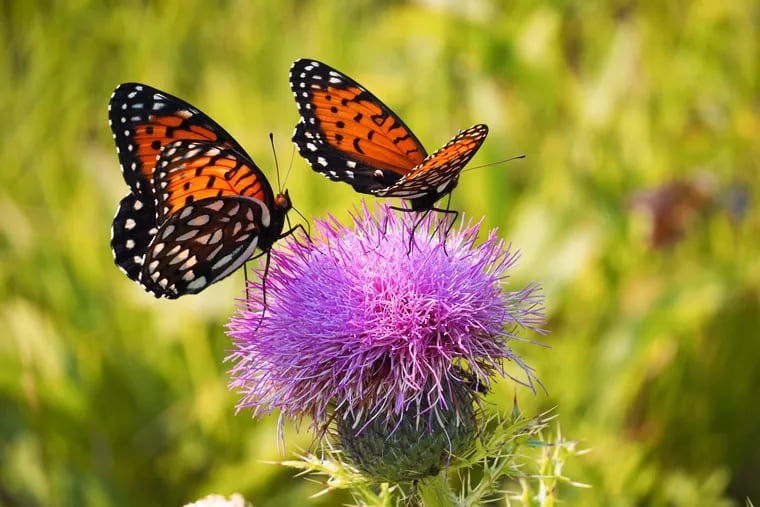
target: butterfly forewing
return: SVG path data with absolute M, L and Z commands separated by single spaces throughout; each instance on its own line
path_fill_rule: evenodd
M 222 145 L 232 146 L 243 151 L 236 141 L 217 123 L 201 111 L 179 98 L 146 85 L 137 83 L 125 83 L 118 86 L 112 95 L 109 104 L 109 121 L 113 134 L 124 178 L 133 193 L 151 197 L 153 174 L 157 158 L 163 149 L 172 142 L 183 139 L 212 141 Z
M 417 138 L 398 116 L 380 100 L 352 79 L 323 63 L 312 60 L 301 59 L 294 62 L 290 72 L 290 83 L 301 117 L 295 131 L 293 139 L 301 155 L 309 162 L 313 169 L 334 180 L 350 183 L 360 192 L 367 193 L 397 180 L 422 161 L 426 156 L 426 151 Z

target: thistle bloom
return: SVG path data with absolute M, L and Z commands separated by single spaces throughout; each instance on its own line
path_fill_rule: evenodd
M 227 326 L 235 347 L 229 358 L 233 363 L 231 387 L 243 394 L 237 409 L 250 407 L 256 415 L 279 409 L 282 415 L 296 420 L 311 416 L 315 427 L 322 427 L 334 413 L 345 419 L 394 420 L 414 409 L 419 417 L 448 409 L 462 397 L 453 391 L 466 384 L 472 393 L 488 391 L 493 375 L 507 376 L 534 389 L 538 382 L 531 369 L 516 356 L 509 345 L 521 328 L 540 332 L 544 322 L 543 303 L 536 284 L 507 292 L 507 281 L 518 256 L 492 229 L 484 240 L 479 240 L 481 223 L 462 223 L 446 233 L 440 214 L 430 212 L 421 222 L 418 213 L 399 213 L 379 204 L 370 209 L 366 204 L 352 214 L 352 228 L 342 225 L 333 217 L 317 222 L 311 239 L 288 237 L 273 250 L 264 293 L 261 282 L 251 284 L 247 299 Z M 507 371 L 507 362 L 517 365 L 516 372 Z

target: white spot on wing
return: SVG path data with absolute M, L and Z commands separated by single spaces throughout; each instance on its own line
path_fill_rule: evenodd
M 215 244 L 222 240 L 224 236 L 223 230 L 221 229 L 217 229 L 219 230 L 214 231 L 209 240 L 208 244 Z
M 193 213 L 194 209 L 195 209 L 194 206 L 186 206 L 180 213 L 178 217 L 181 221 L 182 220 L 186 219 L 189 215 Z
M 189 249 L 185 249 L 175 256 L 170 260 L 169 264 L 176 264 L 180 262 L 184 262 L 190 255 L 190 251 Z
M 172 224 L 168 224 L 164 229 L 161 236 L 162 239 L 166 239 L 174 233 L 176 227 Z
M 181 270 L 185 270 L 189 269 L 193 267 L 197 264 L 197 256 L 193 255 L 181 266 L 180 267 Z
M 204 214 L 192 219 L 187 222 L 188 225 L 194 227 L 200 227 L 205 225 L 209 223 L 211 219 L 210 215 Z
M 192 229 L 181 235 L 176 238 L 176 241 L 181 242 L 187 241 L 195 237 L 199 233 L 199 229 Z
M 218 200 L 205 205 L 205 209 L 206 208 L 213 211 L 218 212 L 221 210 L 224 204 L 222 200 Z
M 197 278 L 191 282 L 187 285 L 188 290 L 195 291 L 195 290 L 199 290 L 203 288 L 207 285 L 208 285 L 207 280 L 205 276 L 202 276 Z

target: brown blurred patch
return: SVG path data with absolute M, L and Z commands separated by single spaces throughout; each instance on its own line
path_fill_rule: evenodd
M 633 195 L 630 200 L 630 205 L 632 209 L 646 213 L 649 218 L 649 243 L 652 248 L 659 249 L 672 246 L 682 239 L 700 213 L 708 209 L 714 202 L 716 194 L 715 178 L 709 173 L 698 173 L 692 180 L 676 180 L 662 185 L 656 188 L 639 192 Z

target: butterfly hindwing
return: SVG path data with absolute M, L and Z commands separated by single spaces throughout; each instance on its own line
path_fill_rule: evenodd
M 131 279 L 139 283 L 139 278 L 145 253 L 150 242 L 156 232 L 155 208 L 152 201 L 145 201 L 130 193 L 121 200 L 116 214 L 113 220 L 111 234 L 111 246 L 115 264 Z
M 263 229 L 269 225 L 269 210 L 263 202 L 251 198 L 226 196 L 218 198 L 206 198 L 188 204 L 163 223 L 148 247 L 139 280 L 156 295 L 173 299 L 185 294 L 193 294 L 231 274 L 251 258 L 257 247 L 268 250 L 262 243 L 267 241 L 271 247 L 271 240 L 262 238 Z
M 372 192 L 379 197 L 396 197 L 411 200 L 413 204 L 413 209 L 429 209 L 442 196 L 452 191 L 457 184 L 459 175 L 484 142 L 488 132 L 487 125 L 479 124 L 457 134 L 451 141 L 428 157 L 410 172 L 388 187 Z
M 368 193 L 396 181 L 423 160 L 427 154 L 423 146 L 413 133 L 395 113 L 370 92 L 349 77 L 323 63 L 314 60 L 300 59 L 293 63 L 290 72 L 290 83 L 301 118 L 295 130 L 293 139 L 299 152 L 310 164 L 314 170 L 334 180 L 349 183 L 359 192 Z

